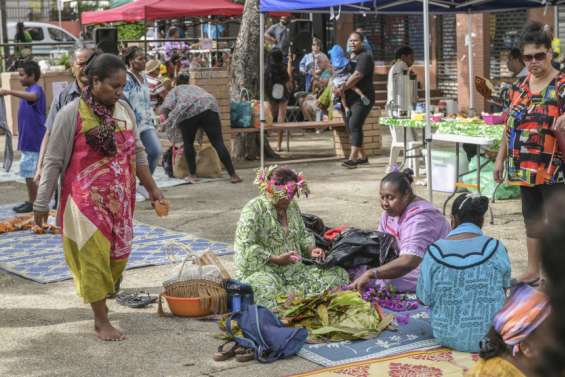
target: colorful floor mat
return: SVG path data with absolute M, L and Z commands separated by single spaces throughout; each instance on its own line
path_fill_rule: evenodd
M 20 231 L 0 235 L 0 268 L 9 272 L 40 283 L 47 283 L 65 280 L 72 277 L 64 259 L 61 236 L 47 234 L 38 236 L 30 231 Z M 128 262 L 128 269 L 148 266 L 168 264 L 173 260 L 182 260 L 186 254 L 184 248 L 175 246 L 176 241 L 195 252 L 213 251 L 216 255 L 225 255 L 234 253 L 229 244 L 197 238 L 189 234 L 177 232 L 163 228 L 136 222 L 134 232 L 133 249 Z M 0 219 L 7 218 L 14 215 L 10 206 L 0 206 Z M 168 248 L 167 243 L 172 243 Z
M 323 377 L 382 377 L 386 376 L 395 377 L 462 377 L 478 358 L 475 354 L 457 352 L 446 348 L 439 349 L 406 353 L 399 355 L 351 363 L 334 367 L 321 369 L 306 373 L 294 375 L 293 377 L 304 377 L 308 376 Z
M 400 313 L 392 313 L 409 319 L 407 324 L 395 325 L 396 330 L 386 330 L 373 339 L 360 341 L 348 341 L 332 343 L 312 344 L 305 345 L 298 355 L 312 362 L 328 367 L 340 365 L 353 362 L 395 355 L 411 351 L 435 348 L 440 347 L 433 337 L 427 308 L 422 307 L 413 311 Z

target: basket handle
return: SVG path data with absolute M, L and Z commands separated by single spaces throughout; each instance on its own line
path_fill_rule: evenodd
M 179 268 L 179 273 L 177 277 L 177 281 L 179 281 L 182 275 L 182 273 L 186 264 L 186 262 L 190 260 L 191 261 L 198 266 L 199 277 L 200 276 L 202 276 L 202 264 L 198 263 L 196 263 L 197 261 L 197 256 L 191 253 L 192 254 L 187 254 L 187 255 L 183 261 L 183 262 L 180 269 Z
M 245 94 L 246 100 L 246 101 L 250 101 L 250 95 L 249 91 L 245 88 L 243 87 L 240 92 L 240 100 L 243 101 L 243 98 Z

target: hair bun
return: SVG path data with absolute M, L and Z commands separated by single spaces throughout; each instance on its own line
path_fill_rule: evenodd
M 488 197 L 484 196 L 478 196 L 480 197 L 476 197 L 472 198 L 472 203 L 474 208 L 482 215 L 484 215 L 488 210 L 489 205 L 489 201 Z
M 414 176 L 415 174 L 413 170 L 409 168 L 407 168 L 402 171 L 402 174 L 404 174 L 410 183 L 411 185 L 414 181 Z

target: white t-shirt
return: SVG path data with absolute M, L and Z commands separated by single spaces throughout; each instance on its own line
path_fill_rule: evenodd
M 388 73 L 387 84 L 387 104 L 393 100 L 394 95 L 393 90 L 394 92 L 393 84 L 394 80 L 393 79 L 394 75 L 401 74 L 405 71 L 409 70 L 408 66 L 403 60 L 399 59 L 392 65 Z

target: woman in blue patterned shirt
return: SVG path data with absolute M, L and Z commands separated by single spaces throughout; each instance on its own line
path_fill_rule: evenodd
M 484 235 L 481 229 L 484 222 L 484 216 L 488 208 L 488 197 L 462 194 L 454 201 L 452 209 L 452 230 L 447 237 L 430 245 L 422 262 L 417 289 L 417 296 L 422 303 L 430 307 L 430 316 L 434 336 L 441 345 L 463 352 L 478 352 L 480 340 L 487 334 L 494 316 L 505 302 L 505 289 L 510 287 L 511 268 L 506 249 L 500 241 Z

